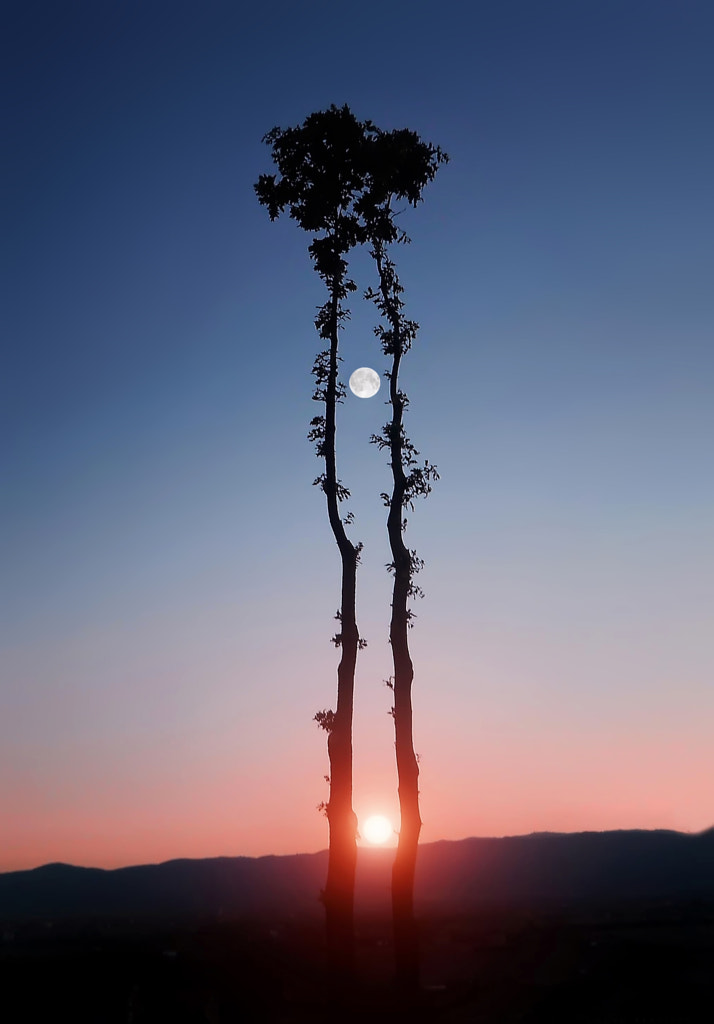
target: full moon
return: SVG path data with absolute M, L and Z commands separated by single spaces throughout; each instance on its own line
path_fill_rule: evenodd
M 357 397 L 364 398 L 369 398 L 373 396 L 378 392 L 381 383 L 379 375 L 372 369 L 367 367 L 362 367 L 355 370 L 351 375 L 349 379 L 349 386 L 351 390 Z
M 362 834 L 369 843 L 379 845 L 384 843 L 391 838 L 393 831 L 392 824 L 386 817 L 379 815 L 374 815 L 367 818 L 361 827 Z

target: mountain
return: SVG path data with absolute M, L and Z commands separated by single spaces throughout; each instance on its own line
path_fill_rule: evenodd
M 588 832 L 569 834 L 539 833 L 523 836 L 442 841 L 420 846 L 416 888 L 417 908 L 422 912 L 472 911 L 480 907 L 572 908 L 578 905 L 640 900 L 714 899 L 714 829 L 694 835 L 662 830 L 645 831 Z M 314 915 L 320 913 L 319 893 L 326 875 L 327 852 L 312 854 L 184 860 L 109 870 L 52 864 L 31 870 L 0 874 L 0 919 L 89 917 Z M 389 882 L 394 850 L 361 848 L 358 861 L 357 900 L 360 911 L 386 911 L 389 906 Z
M 502 905 L 566 906 L 587 902 L 714 897 L 714 829 L 695 835 L 663 830 L 649 831 L 639 830 L 562 834 L 544 833 L 496 839 L 468 839 L 452 843 L 437 843 L 425 848 L 420 865 L 421 899 L 427 906 L 470 907 L 487 904 Z

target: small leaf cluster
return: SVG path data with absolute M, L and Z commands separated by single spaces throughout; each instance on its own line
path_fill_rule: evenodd
M 321 728 L 329 734 L 333 731 L 336 717 L 335 712 L 330 709 L 323 709 L 323 710 L 316 712 L 313 719 L 318 725 Z
M 391 495 L 385 492 L 379 494 L 385 507 L 390 507 L 395 499 L 402 505 L 414 510 L 414 502 L 417 497 L 426 497 L 432 492 L 431 482 L 439 479 L 437 468 L 427 460 L 421 465 L 416 461 L 420 453 L 406 435 L 403 425 L 392 420 L 385 424 L 380 435 L 371 435 L 370 442 L 382 449 L 389 448 L 391 455 L 391 467 L 396 465 L 398 476 L 401 469 L 401 487 Z M 406 529 L 407 520 L 403 518 L 403 529 Z M 410 471 L 404 473 L 405 468 Z
M 331 641 L 337 649 L 342 645 L 343 637 L 342 633 L 336 633 L 331 637 Z M 357 646 L 359 650 L 367 649 L 368 643 L 366 639 L 358 637 L 357 642 Z
M 342 632 L 334 634 L 330 641 L 337 647 L 341 646 L 343 637 Z M 368 645 L 366 639 L 358 637 L 357 644 L 359 650 L 365 649 Z M 359 542 L 355 547 L 355 556 L 357 561 L 359 561 L 359 555 L 363 545 Z M 342 614 L 340 609 L 338 609 L 334 617 L 336 621 L 342 622 Z
M 408 597 L 424 597 L 423 591 L 414 581 L 414 577 L 423 569 L 425 564 L 424 560 L 419 557 L 415 549 L 407 549 L 407 556 L 408 575 L 409 581 L 407 591 Z M 396 562 L 385 563 L 385 567 L 390 574 L 396 573 Z M 407 612 L 407 617 L 415 618 L 412 612 Z
M 350 496 L 350 491 L 342 484 L 340 480 L 337 480 L 335 484 L 336 495 L 339 502 L 342 502 L 348 500 Z M 313 486 L 319 486 L 323 491 L 327 492 L 327 475 L 324 472 L 313 480 Z
M 407 319 L 401 313 L 404 303 L 400 296 L 404 290 L 397 276 L 394 262 L 387 255 L 385 245 L 382 241 L 376 241 L 370 253 L 376 264 L 380 279 L 380 286 L 378 290 L 368 287 L 364 293 L 365 299 L 373 302 L 388 325 L 379 324 L 374 327 L 374 334 L 379 339 L 385 355 L 402 355 L 410 349 L 419 329 L 419 324 L 415 321 Z M 386 377 L 391 378 L 389 371 Z
M 431 492 L 431 482 L 439 479 L 439 475 L 435 466 L 426 460 L 422 466 L 414 466 L 407 475 L 404 493 L 404 501 L 412 510 L 414 507 L 413 502 L 416 497 L 427 497 Z

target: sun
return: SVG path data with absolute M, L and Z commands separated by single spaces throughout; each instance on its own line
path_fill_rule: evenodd
M 379 845 L 383 844 L 389 840 L 393 834 L 393 830 L 392 825 L 389 819 L 381 815 L 372 815 L 365 820 L 361 826 L 360 830 L 363 836 L 370 844 Z

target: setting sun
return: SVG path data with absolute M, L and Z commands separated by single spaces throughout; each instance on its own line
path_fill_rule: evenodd
M 380 815 L 372 815 L 366 819 L 361 827 L 363 837 L 371 844 L 383 844 L 389 840 L 393 833 L 392 825 L 388 818 Z

